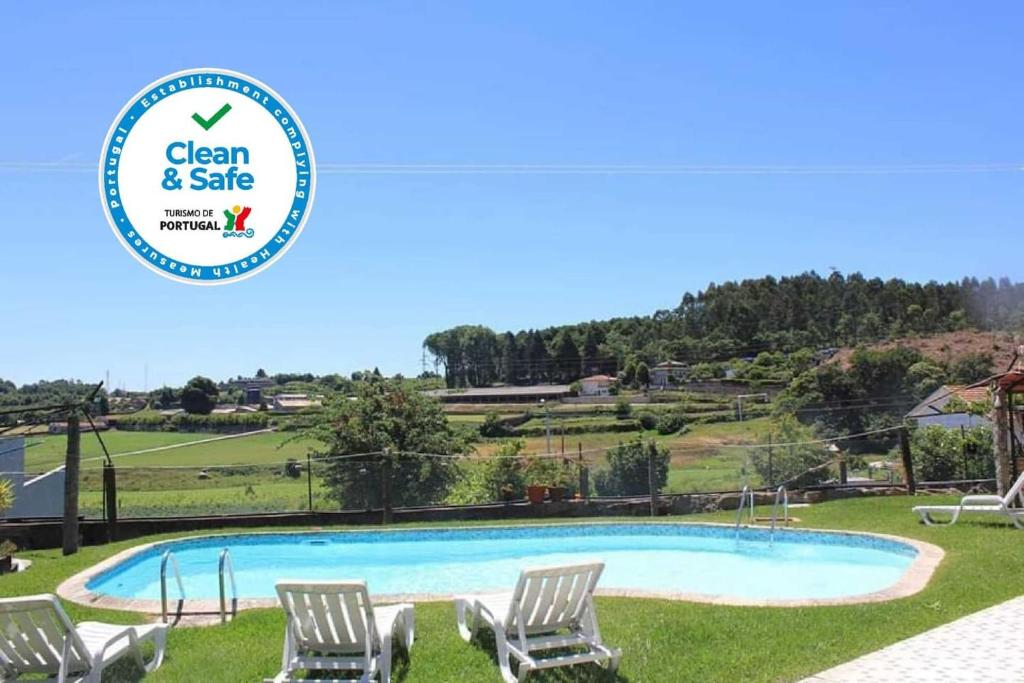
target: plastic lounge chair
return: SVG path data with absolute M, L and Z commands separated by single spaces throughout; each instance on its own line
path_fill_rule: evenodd
M 913 509 L 927 525 L 941 525 L 945 526 L 955 524 L 962 514 L 994 514 L 1008 518 L 1018 529 L 1024 529 L 1024 473 L 1022 473 L 1004 497 L 993 495 L 969 495 L 962 498 L 959 505 L 947 505 L 917 506 Z M 937 521 L 931 516 L 936 513 L 951 514 L 951 521 L 945 523 Z M 1012 507 L 1016 498 L 1020 507 Z
M 397 634 L 402 645 L 409 651 L 414 641 L 414 608 L 410 603 L 373 608 L 364 581 L 342 581 L 337 582 L 280 582 L 276 584 L 277 593 L 287 616 L 287 622 L 281 672 L 274 678 L 265 680 L 280 683 L 307 680 L 292 677 L 300 670 L 337 671 L 362 671 L 359 682 L 366 683 L 379 674 L 382 683 L 390 682 L 393 634 Z M 314 683 L 325 683 L 321 678 Z
M 460 634 L 468 642 L 472 641 L 481 625 L 485 625 L 494 631 L 501 674 L 506 683 L 522 683 L 531 671 L 590 662 L 606 662 L 610 672 L 617 669 L 621 651 L 603 645 L 592 595 L 605 565 L 601 562 L 588 564 L 529 568 L 522 572 L 513 592 L 507 593 L 463 596 L 455 600 L 456 617 Z M 586 650 L 543 657 L 532 656 L 534 652 L 555 649 L 577 649 L 581 647 Z M 517 675 L 512 672 L 512 658 L 519 663 Z
M 167 626 L 163 624 L 127 626 L 85 621 L 75 626 L 54 595 L 38 595 L 0 600 L 0 680 L 18 680 L 27 675 L 44 675 L 59 683 L 72 682 L 99 683 L 104 670 L 125 655 L 131 655 L 140 668 L 150 673 L 162 664 L 166 645 Z M 152 662 L 144 664 L 141 643 L 153 642 L 155 651 Z

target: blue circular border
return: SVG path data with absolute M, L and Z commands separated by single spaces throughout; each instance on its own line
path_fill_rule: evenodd
M 265 268 L 289 247 L 303 226 L 314 193 L 316 172 L 313 154 L 300 121 L 294 111 L 270 87 L 237 72 L 201 69 L 172 74 L 149 85 L 132 99 L 112 126 L 104 146 L 100 166 L 100 185 L 103 202 L 113 227 L 125 245 L 146 265 L 179 281 L 206 284 L 232 282 L 254 274 Z M 160 251 L 153 249 L 134 227 L 124 208 L 119 183 L 120 153 L 134 126 L 149 109 L 177 93 L 208 88 L 218 88 L 244 95 L 240 90 L 245 86 L 258 90 L 265 98 L 249 98 L 263 106 L 276 121 L 289 142 L 296 165 L 296 196 L 301 188 L 301 176 L 298 171 L 299 153 L 304 153 L 309 171 L 305 197 L 295 196 L 284 222 L 264 244 L 248 255 L 225 264 L 204 266 L 181 262 Z M 178 88 L 178 81 L 196 77 L 213 79 L 212 83 Z M 175 91 L 160 95 L 157 101 L 145 107 L 142 101 L 161 88 L 167 91 L 172 85 Z M 228 275 L 216 275 L 214 269 L 227 270 Z M 152 253 L 161 256 L 165 262 L 152 258 Z M 289 124 L 281 124 L 281 117 L 290 119 Z M 238 88 L 228 87 L 229 82 L 237 82 Z M 282 111 L 282 117 L 275 116 L 274 109 Z M 288 131 L 290 127 L 295 131 L 293 138 Z M 294 142 L 302 142 L 297 150 Z M 259 259 L 254 265 L 250 262 L 255 258 Z M 191 275 L 198 270 L 200 275 Z

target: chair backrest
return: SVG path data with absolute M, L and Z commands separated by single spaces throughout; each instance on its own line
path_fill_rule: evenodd
M 1008 507 L 1013 506 L 1015 498 L 1019 497 L 1021 506 L 1024 507 L 1024 473 L 1021 474 L 1014 483 L 1003 498 L 1003 503 Z
M 591 597 L 604 567 L 602 561 L 585 564 L 528 568 L 522 571 L 513 594 L 513 602 L 505 626 L 510 633 L 514 628 L 527 635 L 555 631 L 579 622 L 584 610 L 589 609 Z M 522 623 L 519 623 L 517 615 L 521 615 Z
M 18 675 L 33 673 L 56 675 L 60 670 L 63 661 L 65 674 L 84 673 L 92 669 L 92 661 L 87 649 L 56 597 L 52 595 L 37 595 L 17 598 L 0 599 L 0 658 L 4 668 L 9 669 Z
M 329 582 L 277 582 L 276 589 L 281 603 L 287 613 L 294 638 L 301 647 L 325 653 L 340 654 L 363 654 L 369 658 L 378 641 L 374 628 L 373 613 L 365 581 L 333 581 Z

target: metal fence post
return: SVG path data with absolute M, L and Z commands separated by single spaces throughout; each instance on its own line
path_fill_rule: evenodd
M 307 481 L 308 503 L 308 508 L 311 513 L 314 508 L 313 503 L 312 478 L 311 461 L 311 455 L 307 452 Z
M 386 525 L 391 523 L 392 519 L 392 461 L 389 449 L 385 448 L 382 452 L 382 471 L 381 480 L 382 512 L 382 523 Z

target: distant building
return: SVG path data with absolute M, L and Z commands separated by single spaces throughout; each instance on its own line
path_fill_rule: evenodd
M 541 400 L 559 400 L 570 396 L 570 387 L 566 385 L 536 385 L 532 386 L 514 386 L 427 390 L 424 394 L 436 398 L 445 403 L 535 403 Z
M 323 405 L 321 400 L 302 393 L 282 393 L 271 397 L 272 402 L 270 408 L 276 412 L 297 412 L 311 407 Z
M 967 387 L 959 385 L 945 385 L 938 388 L 916 406 L 905 417 L 915 421 L 918 426 L 936 425 L 957 429 L 961 427 L 987 426 L 991 423 L 986 417 L 965 411 L 949 412 L 947 405 L 956 398 L 969 405 L 973 404 L 986 403 L 989 399 L 989 390 L 984 387 Z
M 256 407 L 245 405 L 224 405 L 215 407 L 211 412 L 211 414 L 226 414 L 249 413 L 254 413 L 259 411 Z
M 266 377 L 259 378 L 253 377 L 251 378 L 239 377 L 227 383 L 230 388 L 242 390 L 245 398 L 244 403 L 255 405 L 263 402 L 263 390 L 267 388 L 275 385 L 274 379 Z
M 594 375 L 579 380 L 581 396 L 609 396 L 612 383 L 612 378 L 606 375 Z
M 94 424 L 97 431 L 106 431 L 109 427 L 105 417 L 93 417 L 92 424 L 87 420 L 81 419 L 79 425 L 79 429 L 83 432 L 92 431 L 92 425 Z M 48 426 L 48 430 L 49 434 L 67 434 L 67 422 L 51 422 Z
M 651 381 L 651 386 L 663 389 L 678 384 L 685 382 L 689 376 L 690 369 L 687 363 L 669 360 L 658 364 L 650 369 Z

